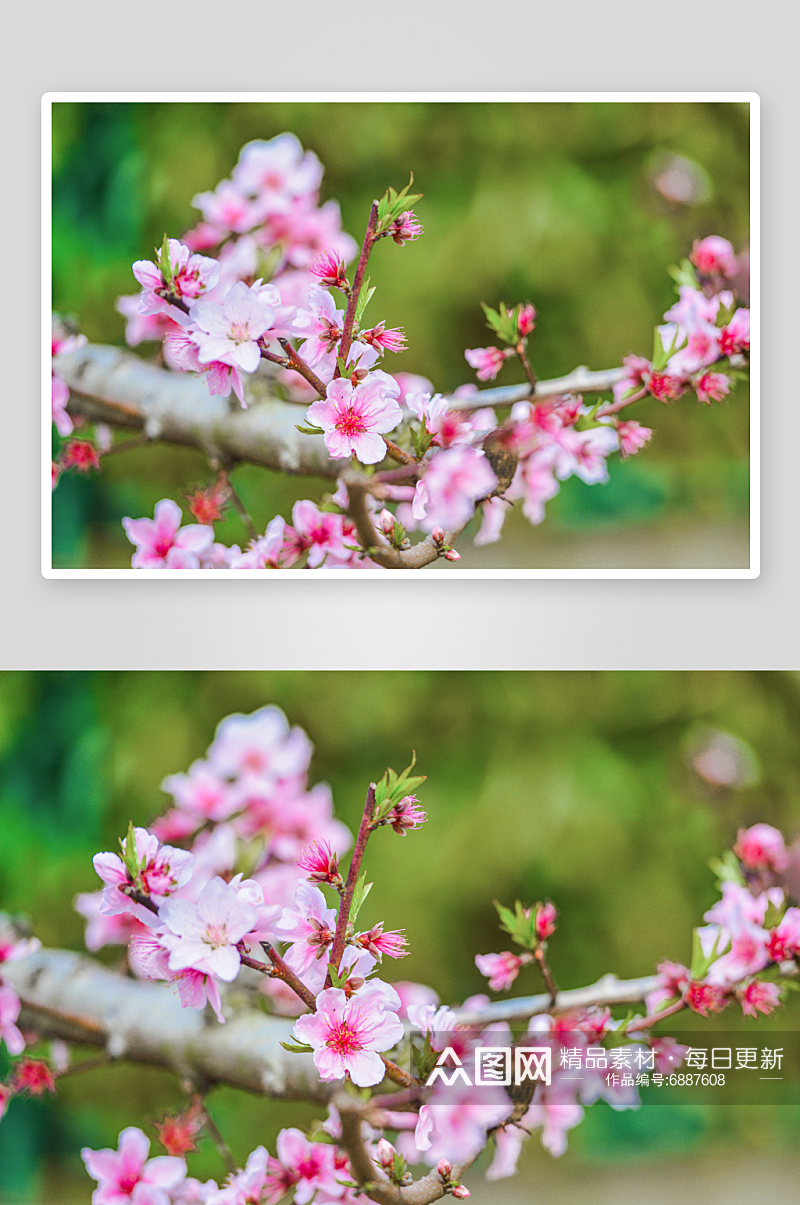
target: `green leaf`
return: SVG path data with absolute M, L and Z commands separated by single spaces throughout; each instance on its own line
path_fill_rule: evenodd
M 711 858 L 708 865 L 719 881 L 717 885 L 721 888 L 722 882 L 731 882 L 744 887 L 745 882 L 739 862 L 732 850 L 728 850 L 719 858 Z
M 331 979 L 332 986 L 335 988 L 342 988 L 347 981 L 351 968 L 346 969 L 340 973 L 330 964 L 328 968 L 328 973 Z
M 370 279 L 369 276 L 363 284 L 357 303 L 355 315 L 355 324 L 358 325 L 368 304 L 376 289 L 376 285 L 370 288 Z
M 313 1047 L 304 1043 L 294 1043 L 283 1041 L 279 1044 L 286 1050 L 293 1053 L 313 1053 Z
M 695 269 L 690 260 L 683 258 L 678 266 L 670 266 L 667 270 L 676 283 L 676 292 L 679 292 L 681 287 L 687 286 L 699 291 L 700 288 Z
M 698 931 L 694 929 L 693 934 L 692 959 L 690 973 L 693 980 L 701 980 L 705 977 L 713 963 L 726 952 L 730 945 L 729 941 L 723 949 L 718 948 L 721 937 L 721 932 L 718 933 L 713 946 L 708 954 L 704 954 Z
M 372 883 L 366 884 L 366 871 L 359 878 L 354 889 L 352 900 L 349 920 L 354 923 L 362 906 L 368 895 L 373 885 Z
M 165 231 L 163 238 L 162 246 L 159 252 L 157 252 L 158 261 L 158 265 L 165 282 L 167 288 L 171 288 L 172 282 L 174 278 L 174 271 L 171 262 L 168 237 Z
M 134 882 L 138 880 L 141 868 L 136 857 L 136 845 L 133 822 L 130 819 L 128 829 L 125 839 L 119 839 L 123 862 L 131 878 Z
M 395 1151 L 393 1159 L 392 1172 L 391 1178 L 397 1183 L 401 1182 L 404 1178 L 407 1172 L 407 1165 L 405 1159 L 399 1152 Z
M 652 360 L 653 369 L 658 372 L 662 371 L 666 364 L 669 357 L 668 356 L 661 337 L 658 326 L 654 330 L 654 342 Z
M 295 427 L 299 432 L 314 435 L 324 435 L 324 430 L 317 426 L 311 424 L 307 425 L 296 424 Z

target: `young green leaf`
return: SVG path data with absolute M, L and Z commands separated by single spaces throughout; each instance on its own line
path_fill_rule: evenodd
M 366 884 L 366 871 L 359 878 L 356 884 L 353 894 L 349 920 L 354 923 L 362 906 L 368 895 L 373 885 L 372 883 Z

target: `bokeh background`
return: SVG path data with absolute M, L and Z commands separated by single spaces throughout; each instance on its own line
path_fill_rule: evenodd
M 95 851 L 115 848 L 130 819 L 144 825 L 167 805 L 159 782 L 203 755 L 221 718 L 274 702 L 316 744 L 310 780 L 330 782 L 337 814 L 355 831 L 367 783 L 390 765 L 400 770 L 414 748 L 427 781 L 419 792 L 430 822 L 402 842 L 389 832 L 369 846 L 368 868 L 375 882 L 366 919 L 406 928 L 412 953 L 386 977 L 426 981 L 450 1004 L 486 988 L 473 955 L 506 948 L 491 901 L 554 899 L 562 916 L 549 953 L 560 987 L 580 986 L 611 970 L 622 977 L 650 973 L 659 959 L 689 960 L 692 929 L 718 896 L 708 861 L 732 843 L 738 827 L 765 820 L 792 837 L 800 835 L 800 675 L 793 673 L 282 673 L 5 673 L 0 681 L 0 908 L 28 913 L 45 945 L 82 949 L 83 920 L 70 907 L 74 894 L 99 886 L 90 861 Z M 754 1192 L 786 1201 L 797 1188 L 800 1106 L 667 1106 L 617 1115 L 601 1102 L 571 1134 L 567 1155 L 554 1162 L 534 1138 L 524 1151 L 518 1179 L 487 1186 L 476 1171 L 469 1180 L 477 1202 L 671 1202 L 678 1196 L 715 1203 L 752 1201 Z M 166 1071 L 121 1065 L 63 1081 L 56 1101 L 15 1100 L 0 1124 L 0 1199 L 20 1205 L 88 1203 L 92 1186 L 78 1157 L 81 1146 L 114 1146 L 121 1127 L 150 1122 L 181 1103 L 177 1084 Z M 320 1109 L 269 1102 L 220 1088 L 209 1097 L 211 1110 L 241 1162 L 257 1143 L 272 1144 L 280 1126 L 307 1124 Z M 716 1024 L 746 1032 L 800 1028 L 796 993 L 779 1016 L 754 1023 L 725 1012 Z M 205 1145 L 192 1160 L 193 1175 L 221 1177 L 216 1153 Z M 520 993 L 539 990 L 534 975 L 518 980 Z M 120 952 L 109 948 L 99 956 L 114 965 Z
M 743 103 L 282 103 L 57 103 L 53 105 L 53 308 L 75 316 L 91 341 L 124 345 L 124 321 L 114 308 L 116 296 L 136 291 L 131 261 L 150 256 L 166 231 L 178 238 L 199 216 L 190 199 L 229 175 L 244 142 L 292 130 L 326 165 L 322 197 L 340 200 L 345 228 L 360 241 L 372 198 L 415 175 L 425 236 L 403 248 L 382 246 L 371 265 L 374 316 L 406 328 L 410 350 L 386 360 L 388 370 L 421 372 L 442 392 L 474 379 L 463 349 L 491 343 L 479 303 L 532 299 L 540 315 L 529 350 L 540 378 L 560 376 L 581 363 L 593 368 L 614 367 L 628 352 L 650 355 L 653 327 L 676 296 L 666 269 L 687 254 L 694 239 L 718 232 L 742 250 L 749 242 L 749 110 Z M 590 487 L 575 479 L 564 484 L 542 527 L 534 529 L 514 510 L 502 544 L 476 549 L 464 539 L 460 567 L 651 568 L 731 568 L 748 566 L 748 390 L 740 384 L 729 403 L 706 408 L 688 397 L 669 407 L 650 401 L 636 407 L 639 420 L 655 428 L 655 439 L 640 457 L 611 465 L 611 484 Z M 132 553 L 119 522 L 123 515 L 148 515 L 161 497 L 177 498 L 209 478 L 207 465 L 198 451 L 164 447 L 139 449 L 108 460 L 99 476 L 65 475 L 54 496 L 54 566 L 128 567 Z M 242 466 L 233 477 L 259 528 L 299 497 L 318 496 L 320 483 Z M 217 532 L 226 543 L 247 541 L 235 513 Z M 507 367 L 497 383 L 519 380 Z

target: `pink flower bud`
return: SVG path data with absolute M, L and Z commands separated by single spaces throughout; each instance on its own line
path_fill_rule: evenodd
M 555 923 L 558 913 L 554 905 L 549 900 L 544 904 L 539 906 L 537 910 L 535 924 L 537 937 L 540 942 L 545 940 L 555 932 L 556 927 Z
M 445 552 L 444 556 L 448 561 L 455 562 L 461 559 L 461 554 L 457 550 L 450 548 Z
M 391 537 L 393 533 L 395 520 L 394 515 L 385 508 L 381 512 L 379 518 L 380 529 L 386 537 Z
M 439 526 L 435 526 L 432 531 L 432 537 L 435 544 L 439 545 L 444 542 L 444 530 Z
M 377 1161 L 384 1170 L 389 1170 L 393 1165 L 395 1153 L 395 1149 L 389 1141 L 382 1137 L 377 1144 Z
M 520 336 L 524 338 L 534 329 L 536 314 L 534 307 L 529 303 L 522 306 L 519 311 L 517 319 L 517 326 Z
M 452 1195 L 458 1199 L 466 1199 L 471 1195 L 468 1189 L 464 1186 L 459 1184 L 452 1189 Z
M 448 1180 L 452 1171 L 452 1164 L 446 1159 L 442 1157 L 437 1166 L 437 1172 L 443 1180 Z

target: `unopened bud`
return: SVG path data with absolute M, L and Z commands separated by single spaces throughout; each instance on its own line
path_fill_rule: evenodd
M 536 314 L 534 307 L 529 303 L 522 306 L 519 311 L 517 319 L 517 325 L 520 336 L 525 337 L 534 329 Z
M 471 1195 L 468 1189 L 464 1186 L 459 1184 L 452 1189 L 452 1196 L 459 1199 L 466 1199 Z
M 348 977 L 343 986 L 346 998 L 350 999 L 360 988 L 364 986 L 366 981 L 363 977 L 353 975 Z
M 385 507 L 380 513 L 379 518 L 380 529 L 386 537 L 391 537 L 394 531 L 395 519 L 393 514 Z
M 558 913 L 554 905 L 549 900 L 547 902 L 537 907 L 535 924 L 537 937 L 539 941 L 544 941 L 554 933 L 556 929 L 556 920 Z
M 354 387 L 367 378 L 368 372 L 366 369 L 356 368 L 351 374 L 350 377 L 351 382 Z
M 444 531 L 440 526 L 436 526 L 432 531 L 432 537 L 435 544 L 440 546 L 444 541 Z
M 395 1149 L 389 1141 L 382 1137 L 377 1144 L 377 1153 L 378 1157 L 376 1161 L 384 1170 L 389 1170 L 393 1165 L 395 1153 Z
M 461 554 L 457 550 L 450 548 L 444 554 L 445 558 L 449 561 L 455 562 L 461 559 Z
M 437 1166 L 437 1171 L 440 1177 L 444 1180 L 448 1180 L 452 1171 L 452 1164 L 446 1159 L 442 1157 Z

